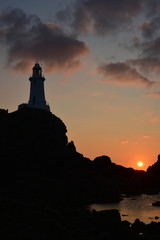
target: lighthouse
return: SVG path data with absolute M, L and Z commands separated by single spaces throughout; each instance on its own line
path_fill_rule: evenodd
M 30 94 L 28 104 L 22 104 L 17 108 L 27 107 L 41 109 L 43 109 L 47 111 L 50 111 L 50 107 L 49 106 L 46 102 L 45 98 L 44 83 L 45 79 L 43 75 L 42 74 L 42 69 L 39 63 L 35 63 L 31 77 L 29 78 L 30 84 Z

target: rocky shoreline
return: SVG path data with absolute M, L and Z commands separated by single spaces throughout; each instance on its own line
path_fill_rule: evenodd
M 65 240 L 115 240 L 119 239 L 130 240 L 147 240 L 160 239 L 160 222 L 156 222 L 152 221 L 150 224 L 146 224 L 135 218 L 134 224 L 127 221 L 122 221 L 119 211 L 115 209 L 110 210 L 98 211 L 94 210 L 90 211 L 82 207 L 69 208 L 62 206 L 53 206 L 51 202 L 18 201 L 15 199 L 0 199 L 0 210 L 1 212 L 0 219 L 1 239 L 8 240 L 14 239 L 19 240 L 30 240 L 35 239 L 44 240 Z

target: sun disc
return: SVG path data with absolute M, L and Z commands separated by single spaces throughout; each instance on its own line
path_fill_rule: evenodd
M 140 167 L 142 167 L 144 165 L 142 161 L 140 161 L 136 164 Z

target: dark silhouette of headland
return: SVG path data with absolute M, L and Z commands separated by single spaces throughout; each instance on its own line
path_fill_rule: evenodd
M 4 110 L 0 110 L 0 131 L 1 135 L 0 142 L 0 153 L 1 159 L 0 166 L 1 176 L 5 174 L 6 182 L 3 180 L 3 184 L 9 183 L 8 187 L 11 187 L 18 195 L 19 189 L 21 194 L 33 190 L 33 197 L 53 197 L 52 201 L 57 201 L 57 203 L 81 203 L 85 204 L 92 203 L 115 202 L 120 200 L 120 194 L 158 193 L 160 190 L 160 178 L 159 174 L 160 168 L 160 156 L 156 163 L 148 168 L 146 172 L 141 170 L 136 170 L 118 165 L 112 162 L 108 156 L 101 156 L 96 158 L 92 161 L 76 151 L 76 148 L 73 142 L 68 142 L 67 135 L 67 130 L 62 120 L 50 112 L 40 109 L 26 108 L 22 108 L 14 112 L 10 113 Z M 5 185 L 3 186 L 7 189 Z
M 77 151 L 73 141 L 68 142 L 67 133 L 67 129 L 62 120 L 50 112 L 49 106 L 46 103 L 44 96 L 44 86 L 41 77 L 43 78 L 40 66 L 36 65 L 31 79 L 33 88 L 38 83 L 38 94 L 34 88 L 31 93 L 29 103 L 20 105 L 18 110 L 10 113 L 6 110 L 0 109 L 0 219 L 0 232 L 4 239 L 81 239 L 105 240 L 112 239 L 153 239 L 148 237 L 154 232 L 156 237 L 160 237 L 160 223 L 154 223 L 147 225 L 137 220 L 132 224 L 126 221 L 122 221 L 118 210 L 94 211 L 90 211 L 85 209 L 86 204 L 99 203 L 108 203 L 119 202 L 122 194 L 132 195 L 145 193 L 150 194 L 160 193 L 160 155 L 157 162 L 151 166 L 145 171 L 128 168 L 113 163 L 108 156 L 99 156 L 92 161 Z M 41 83 L 38 82 L 39 78 Z

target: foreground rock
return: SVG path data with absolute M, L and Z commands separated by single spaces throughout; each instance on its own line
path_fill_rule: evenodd
M 6 240 L 14 239 L 19 240 L 37 239 L 44 240 L 53 240 L 51 239 L 66 240 L 115 240 L 119 239 L 132 240 L 138 239 L 136 240 L 160 239 L 160 223 L 152 222 L 149 224 L 145 224 L 136 219 L 134 223 L 132 224 L 127 221 L 122 221 L 118 210 L 109 210 L 97 212 L 96 210 L 90 211 L 80 208 L 64 208 L 55 206 L 50 202 L 37 201 L 27 202 L 19 202 L 13 199 L 1 199 L 0 206 L 2 206 L 3 201 L 3 208 L 0 207 L 1 214 L 0 217 L 0 235 L 1 239 Z

